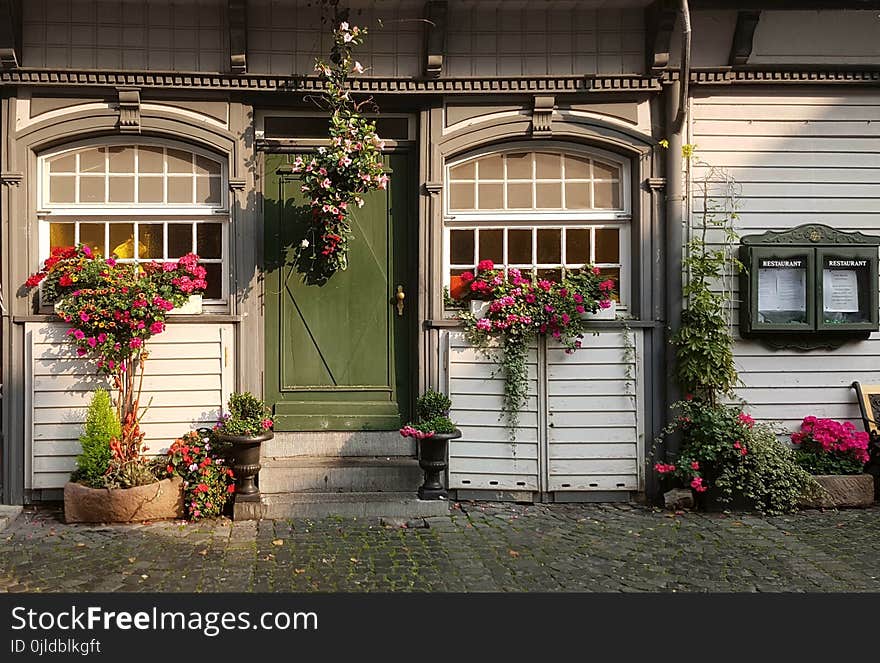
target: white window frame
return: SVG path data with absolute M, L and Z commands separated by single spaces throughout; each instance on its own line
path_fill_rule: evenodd
M 507 143 L 478 150 L 446 163 L 444 173 L 447 184 L 444 188 L 443 241 L 443 286 L 448 289 L 450 285 L 450 270 L 462 268 L 451 264 L 450 230 L 476 229 L 483 230 L 529 228 L 542 229 L 615 227 L 619 229 L 619 263 L 612 265 L 599 262 L 596 266 L 620 267 L 620 275 L 618 308 L 625 312 L 629 308 L 631 284 L 632 254 L 631 170 L 630 163 L 620 156 L 603 150 L 564 143 L 536 141 Z M 524 151 L 533 152 L 546 151 L 592 158 L 614 164 L 620 168 L 620 195 L 621 207 L 617 209 L 554 210 L 545 209 L 525 210 L 496 210 L 450 211 L 450 170 L 461 163 L 491 155 Z M 533 234 L 532 253 L 535 269 L 553 269 L 561 266 L 537 264 L 537 241 Z M 503 251 L 507 254 L 507 242 L 505 233 Z M 591 255 L 595 254 L 595 243 L 591 242 Z M 475 237 L 475 255 L 479 245 Z M 561 242 L 566 240 L 563 232 Z M 562 256 L 566 254 L 562 246 Z
M 110 223 L 132 223 L 134 230 L 134 256 L 138 255 L 138 224 L 166 226 L 164 230 L 163 255 L 167 256 L 168 248 L 167 224 L 180 223 L 192 224 L 194 246 L 198 224 L 208 222 L 221 224 L 221 258 L 205 259 L 206 263 L 220 264 L 223 277 L 221 299 L 204 299 L 206 312 L 227 313 L 230 297 L 230 225 L 231 221 L 228 179 L 228 162 L 223 156 L 183 142 L 145 137 L 130 138 L 122 137 L 109 137 L 104 139 L 78 141 L 39 155 L 37 162 L 37 207 L 39 258 L 41 264 L 50 255 L 50 223 L 74 223 L 75 242 L 79 237 L 79 225 L 83 223 L 103 223 L 105 227 L 105 245 L 109 244 Z M 49 161 L 68 153 L 93 148 L 137 145 L 175 149 L 212 159 L 220 165 L 220 204 L 188 204 L 170 203 L 141 205 L 135 202 L 93 205 L 49 203 L 48 198 Z M 162 261 L 164 258 L 120 258 L 119 262 L 141 262 Z M 137 198 L 137 176 L 135 176 L 135 201 Z

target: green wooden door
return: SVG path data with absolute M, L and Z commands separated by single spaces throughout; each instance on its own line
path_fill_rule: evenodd
M 291 172 L 292 155 L 266 155 L 264 200 L 266 273 L 265 396 L 277 415 L 276 431 L 345 430 L 394 430 L 408 419 L 410 406 L 410 361 L 415 338 L 415 280 L 413 274 L 410 225 L 414 222 L 413 184 L 406 153 L 385 156 L 390 181 L 387 190 L 370 192 L 363 208 L 354 210 L 351 219 L 353 234 L 349 252 L 349 266 L 321 286 L 306 285 L 287 260 L 303 238 L 307 210 L 298 177 Z M 394 297 L 398 286 L 403 286 L 406 296 L 403 314 L 399 316 Z

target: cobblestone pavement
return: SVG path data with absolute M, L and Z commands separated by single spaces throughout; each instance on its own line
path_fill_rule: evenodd
M 0 591 L 163 591 L 296 591 L 599 591 L 622 592 L 655 591 L 880 591 L 880 509 L 799 513 L 788 517 L 766 518 L 742 514 L 673 514 L 635 505 L 498 505 L 461 503 L 446 517 L 429 519 L 423 528 L 384 526 L 377 521 L 335 519 L 249 522 L 159 523 L 131 526 L 63 525 L 57 511 L 29 509 L 0 535 Z

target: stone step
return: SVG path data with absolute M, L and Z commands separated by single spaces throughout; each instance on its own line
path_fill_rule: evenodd
M 312 519 L 333 516 L 356 518 L 368 518 L 379 517 L 404 519 L 448 515 L 450 503 L 446 500 L 419 500 L 413 492 L 353 492 L 351 493 L 292 493 L 263 495 L 261 507 L 261 517 L 268 519 L 290 519 L 307 518 Z
M 267 494 L 290 493 L 407 492 L 413 495 L 423 480 L 423 474 L 416 459 L 411 457 L 298 457 L 261 460 L 262 468 L 259 475 L 260 493 Z
M 339 457 L 364 456 L 414 456 L 416 452 L 416 444 L 414 440 L 401 437 L 397 431 L 333 431 L 331 432 L 276 432 L 273 439 L 262 445 L 262 457 L 267 458 L 310 456 Z

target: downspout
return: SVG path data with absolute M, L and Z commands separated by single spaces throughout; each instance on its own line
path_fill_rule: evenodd
M 666 152 L 665 248 L 666 258 L 665 299 L 666 334 L 665 355 L 666 381 L 666 400 L 667 414 L 669 406 L 682 398 L 676 378 L 676 364 L 675 349 L 668 343 L 672 335 L 680 326 L 683 303 L 682 287 L 683 283 L 682 264 L 686 218 L 684 212 L 685 191 L 682 166 L 685 120 L 687 116 L 690 66 L 691 30 L 689 9 L 687 0 L 681 0 L 682 38 L 681 62 L 678 80 L 671 83 L 666 92 L 666 120 L 668 148 Z M 678 440 L 674 436 L 668 440 L 668 451 L 677 451 Z

